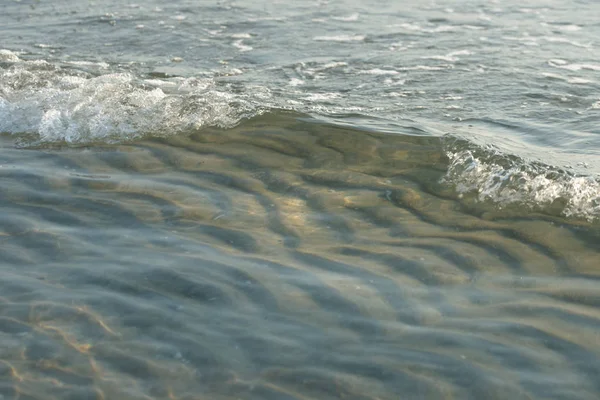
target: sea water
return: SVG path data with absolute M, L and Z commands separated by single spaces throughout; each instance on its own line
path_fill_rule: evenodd
M 0 397 L 7 399 L 531 399 L 596 399 L 600 394 L 600 95 L 600 3 L 593 1 L 418 1 L 399 2 L 313 1 L 308 2 L 188 1 L 128 3 L 115 0 L 49 2 L 22 0 L 0 3 Z

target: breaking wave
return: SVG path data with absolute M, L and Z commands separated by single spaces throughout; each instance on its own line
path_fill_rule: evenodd
M 444 150 L 449 160 L 448 170 L 442 182 L 452 185 L 464 202 L 492 202 L 502 208 L 516 208 L 525 207 L 530 210 L 568 217 L 582 218 L 590 221 L 600 218 L 600 179 L 596 176 L 578 174 L 567 169 L 549 165 L 536 161 L 530 161 L 517 156 L 505 153 L 491 145 L 481 146 L 462 138 L 447 135 L 443 141 Z
M 249 95 L 242 91 L 237 93 L 213 78 L 142 78 L 128 72 L 111 72 L 105 63 L 89 63 L 83 71 L 80 65 L 70 68 L 53 64 L 43 60 L 25 61 L 12 52 L 4 50 L 0 54 L 0 132 L 16 135 L 22 144 L 57 143 L 83 144 L 97 142 L 110 143 L 127 141 L 145 136 L 159 136 L 172 135 L 207 126 L 232 127 L 242 119 L 260 114 L 263 110 Z

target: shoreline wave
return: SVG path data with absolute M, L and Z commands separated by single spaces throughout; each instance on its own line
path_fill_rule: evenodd
M 214 77 L 145 77 L 126 72 L 114 72 L 106 63 L 85 65 L 89 70 L 73 69 L 41 60 L 26 61 L 16 53 L 3 49 L 0 53 L 0 133 L 11 137 L 19 147 L 83 146 L 124 143 L 154 137 L 169 137 L 191 133 L 209 127 L 229 129 L 263 114 L 276 116 L 281 113 L 291 113 L 291 118 L 310 119 L 315 118 L 316 122 L 345 129 L 361 129 L 361 122 L 356 120 L 356 114 L 348 115 L 349 126 L 340 116 L 310 115 L 300 104 L 297 109 L 278 107 L 266 88 L 257 90 L 228 82 L 223 83 Z M 591 221 L 600 219 L 600 177 L 581 174 L 540 162 L 534 162 L 490 145 L 454 135 L 439 136 L 439 129 L 417 129 L 393 124 L 380 131 L 365 128 L 365 133 L 438 136 L 440 141 L 440 151 L 447 159 L 447 171 L 441 181 L 463 204 L 483 204 L 490 202 L 499 209 L 516 209 L 523 207 L 534 212 Z
M 592 222 L 600 217 L 600 178 L 592 175 L 584 175 L 537 161 L 530 161 L 515 155 L 505 153 L 491 145 L 482 146 L 457 136 L 448 135 L 443 138 L 444 151 L 449 161 L 448 170 L 443 179 L 443 183 L 452 185 L 461 200 L 471 203 L 491 201 L 501 208 L 513 208 L 525 207 L 530 210 L 567 217 L 582 218 Z
M 0 67 L 0 132 L 13 135 L 23 146 L 60 143 L 74 144 L 107 143 L 119 143 L 150 136 L 174 135 L 208 126 L 233 127 L 243 119 L 261 114 L 264 110 L 245 93 L 237 93 L 221 85 L 214 78 L 184 78 L 178 77 L 159 79 L 153 77 L 146 79 L 127 72 L 115 72 L 107 68 L 105 63 L 99 66 L 100 74 L 69 69 L 42 60 L 24 61 L 15 53 L 4 50 L 0 55 L 0 60 L 7 68 Z

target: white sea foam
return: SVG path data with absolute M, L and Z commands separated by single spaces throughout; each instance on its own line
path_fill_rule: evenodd
M 548 27 L 550 27 L 554 30 L 557 30 L 565 32 L 573 32 L 578 31 L 582 29 L 581 26 L 580 26 L 573 24 L 560 25 L 554 24 L 549 24 L 543 21 L 540 25 Z
M 332 17 L 332 19 L 344 22 L 353 22 L 358 20 L 359 19 L 359 15 L 358 13 L 355 13 L 345 16 Z
M 291 80 L 290 78 L 289 85 L 292 86 L 299 86 L 304 84 L 305 83 L 304 80 L 303 80 L 296 78 L 292 78 Z
M 324 41 L 341 42 L 345 42 L 364 41 L 366 36 L 362 35 L 335 35 L 333 36 L 317 36 L 313 38 L 313 40 L 318 41 Z
M 239 49 L 240 52 L 245 52 L 253 50 L 253 47 L 248 45 L 244 44 L 242 39 L 238 40 L 237 40 L 232 43 L 233 46 Z
M 207 126 L 231 127 L 244 118 L 260 113 L 260 107 L 253 104 L 264 104 L 270 93 L 253 88 L 251 94 L 237 93 L 219 87 L 212 78 L 183 78 L 142 80 L 129 73 L 106 73 L 98 76 L 59 67 L 41 60 L 21 62 L 12 53 L 0 52 L 15 63 L 10 68 L 0 69 L 0 132 L 12 134 L 17 138 L 35 137 L 32 142 L 50 143 L 55 142 L 82 143 L 127 141 L 149 135 L 171 135 Z M 255 96 L 261 96 L 256 102 L 251 101 Z
M 582 63 L 584 64 L 577 63 L 573 63 L 575 64 L 570 64 L 562 66 L 562 68 L 567 69 L 572 71 L 589 70 L 596 71 L 600 71 L 600 64 L 590 64 Z
M 416 71 L 420 70 L 425 71 L 437 71 L 449 69 L 453 68 L 453 65 L 449 64 L 443 64 L 445 65 L 434 66 L 420 65 L 409 67 L 403 67 L 399 68 L 399 70 L 404 71 Z
M 525 160 L 513 155 L 506 155 L 492 147 L 480 147 L 461 139 L 446 137 L 446 153 L 450 162 L 447 173 L 442 181 L 448 184 L 452 184 L 459 195 L 470 195 L 478 201 L 491 201 L 502 207 L 515 205 L 543 211 L 556 212 L 565 216 L 594 220 L 600 218 L 600 181 L 598 177 L 578 175 L 564 169 Z
M 568 63 L 568 61 L 557 59 L 553 59 L 548 61 L 548 65 L 552 66 L 552 67 L 564 69 L 572 71 L 589 70 L 596 71 L 600 71 L 600 64 L 582 63 Z
M 442 55 L 424 56 L 420 58 L 427 59 L 431 59 L 444 61 L 449 62 L 455 62 L 460 60 L 459 56 L 465 55 L 469 55 L 473 54 L 469 51 L 467 50 L 459 50 L 461 51 L 457 51 L 451 52 L 445 55 Z
M 383 69 L 375 68 L 373 69 L 361 71 L 362 74 L 379 75 L 397 75 L 400 73 L 398 72 L 399 71 Z
M 313 93 L 304 98 L 305 100 L 318 102 L 327 101 L 339 98 L 341 94 L 337 93 Z
M 65 63 L 72 65 L 81 66 L 91 67 L 95 67 L 103 69 L 107 69 L 109 68 L 109 64 L 104 62 L 100 62 L 82 61 L 66 61 Z
M 428 28 L 422 29 L 423 32 L 430 33 L 437 33 L 450 32 L 455 31 L 460 29 L 460 27 L 449 25 L 441 25 L 433 28 Z
M 238 33 L 236 34 L 232 34 L 231 37 L 237 39 L 249 39 L 252 37 L 250 33 Z
M 317 69 L 319 70 L 323 70 L 341 67 L 343 67 L 349 65 L 345 62 L 331 62 L 325 64 L 320 68 Z
M 13 52 L 9 50 L 4 49 L 0 49 L 0 61 L 7 62 L 16 62 L 20 61 L 20 59 L 15 52 Z

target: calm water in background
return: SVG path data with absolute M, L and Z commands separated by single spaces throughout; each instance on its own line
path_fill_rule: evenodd
M 0 5 L 0 399 L 32 399 L 597 399 L 600 395 L 600 113 L 600 3 L 541 0 L 525 4 L 516 1 L 364 2 L 217 2 L 181 1 L 128 4 L 117 0 L 44 2 L 21 0 Z

